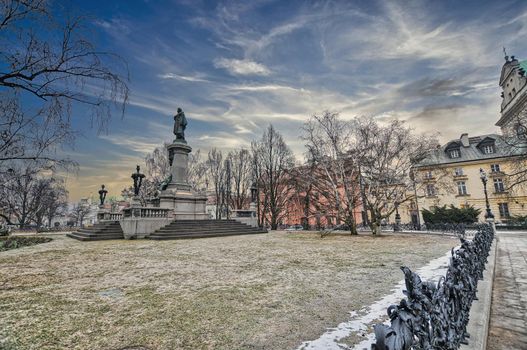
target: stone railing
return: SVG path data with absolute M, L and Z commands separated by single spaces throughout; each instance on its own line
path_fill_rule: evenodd
M 98 220 L 101 221 L 120 221 L 123 217 L 123 213 L 119 212 L 120 213 L 115 213 L 106 212 L 102 213 L 98 213 Z
M 131 207 L 133 208 L 127 208 L 123 210 L 125 219 L 131 217 L 137 218 L 169 218 L 172 210 L 168 208 L 161 208 L 141 207 L 137 208 Z
M 378 324 L 374 327 L 376 342 L 370 347 L 374 350 L 388 349 L 393 350 L 426 349 L 432 350 L 447 349 L 458 349 L 460 345 L 467 342 L 468 335 L 466 331 L 471 305 L 476 296 L 478 280 L 482 279 L 486 263 L 494 237 L 494 230 L 491 224 L 479 224 L 477 228 L 477 232 L 472 240 L 461 239 L 461 245 L 459 249 L 452 251 L 451 262 L 444 277 L 436 284 L 421 280 L 419 276 L 406 267 L 401 268 L 405 276 L 406 289 L 405 293 L 406 297 L 397 305 L 393 305 L 388 308 L 388 313 L 391 325 Z

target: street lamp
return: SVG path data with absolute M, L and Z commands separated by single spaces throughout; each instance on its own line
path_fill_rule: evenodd
M 485 172 L 481 167 L 480 170 L 480 178 L 483 184 L 485 197 L 486 207 L 486 211 L 485 218 L 488 219 L 492 219 L 495 217 L 494 216 L 491 211 L 488 198 L 487 187 L 487 180 L 488 182 L 487 176 Z
M 251 195 L 251 203 L 256 203 L 257 197 L 257 192 L 258 190 L 256 182 L 253 182 L 251 188 L 250 187 Z
M 400 231 L 400 228 L 401 218 L 398 210 L 399 204 L 398 202 L 395 202 L 395 213 L 396 211 L 395 218 L 395 222 L 394 229 L 393 227 L 394 232 L 399 231 Z

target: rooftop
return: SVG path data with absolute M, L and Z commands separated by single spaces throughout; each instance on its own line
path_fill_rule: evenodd
M 450 164 L 506 157 L 510 157 L 514 153 L 519 153 L 520 150 L 514 152 L 514 150 L 503 136 L 496 134 L 488 134 L 471 137 L 468 137 L 468 134 L 463 134 L 460 138 L 451 140 L 445 144 L 439 147 L 435 150 L 424 160 L 417 164 L 418 167 L 424 167 L 434 165 Z M 482 144 L 494 144 L 494 152 L 486 154 L 482 150 Z M 459 149 L 459 157 L 451 158 L 448 150 Z

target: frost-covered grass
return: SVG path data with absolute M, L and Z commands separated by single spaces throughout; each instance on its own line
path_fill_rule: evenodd
M 133 346 L 157 349 L 285 349 L 298 347 L 303 341 L 318 338 L 326 329 L 349 319 L 349 313 L 371 304 L 388 293 L 403 278 L 398 266 L 405 264 L 415 269 L 442 255 L 458 243 L 455 239 L 433 235 L 331 236 L 322 239 L 316 233 L 295 233 L 274 232 L 262 235 L 171 241 L 118 241 L 80 242 L 67 238 L 57 237 L 50 243 L 0 253 L 0 348 L 27 349 L 119 349 Z

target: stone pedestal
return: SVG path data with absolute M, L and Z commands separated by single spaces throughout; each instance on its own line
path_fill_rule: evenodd
M 102 222 L 106 220 L 106 218 L 110 212 L 110 211 L 104 208 L 105 207 L 100 205 L 96 215 L 97 219 L 97 222 Z
M 237 221 L 248 225 L 254 227 L 258 227 L 258 223 L 255 207 L 255 204 L 253 209 L 252 202 L 249 210 L 233 210 L 233 216 L 232 218 Z
M 160 208 L 164 208 L 171 209 L 174 220 L 183 220 L 187 219 L 198 220 L 203 220 L 208 218 L 206 211 L 206 197 L 193 191 L 188 181 L 188 156 L 192 149 L 186 142 L 177 141 L 167 146 L 171 163 L 171 170 L 172 180 L 168 185 L 166 189 L 159 194 L 160 204 Z

